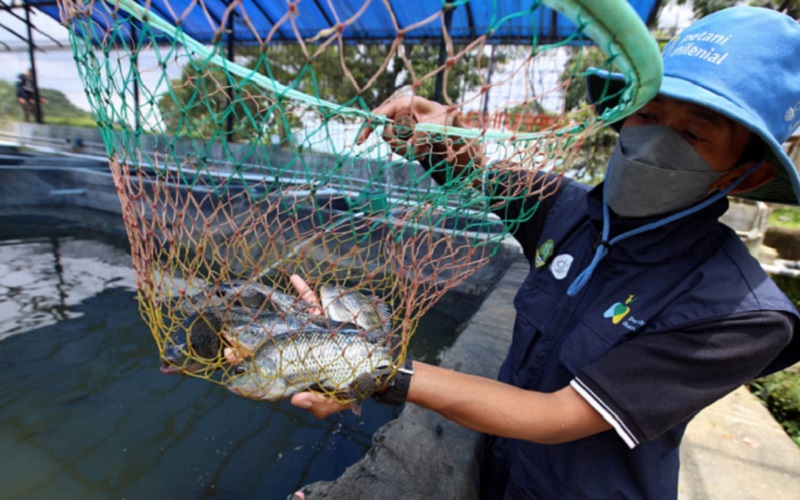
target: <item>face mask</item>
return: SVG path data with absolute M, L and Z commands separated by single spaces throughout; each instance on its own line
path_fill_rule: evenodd
M 626 217 L 647 217 L 672 212 L 689 207 L 708 194 L 710 184 L 726 172 L 714 172 L 709 164 L 697 154 L 690 144 L 671 128 L 661 125 L 643 125 L 622 128 L 618 141 L 609 163 L 604 186 L 604 198 L 609 207 L 618 215 Z

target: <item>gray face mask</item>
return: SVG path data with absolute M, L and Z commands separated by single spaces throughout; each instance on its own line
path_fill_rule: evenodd
M 725 173 L 714 172 L 709 164 L 697 154 L 690 144 L 671 128 L 661 125 L 643 125 L 622 128 L 617 144 L 610 160 L 605 180 L 604 195 L 606 203 L 616 214 L 626 217 L 647 217 L 672 212 L 686 208 L 701 200 L 709 191 L 709 185 Z

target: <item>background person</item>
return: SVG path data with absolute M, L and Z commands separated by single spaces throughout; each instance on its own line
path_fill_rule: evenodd
M 25 122 L 36 121 L 36 91 L 33 76 L 33 71 L 30 69 L 25 72 L 18 75 L 16 86 L 17 99 L 22 109 Z M 46 103 L 46 100 L 40 98 L 40 103 Z
M 800 24 L 768 8 L 734 7 L 705 17 L 688 28 L 663 50 L 665 76 L 658 96 L 624 122 L 603 183 L 594 189 L 564 178 L 556 192 L 543 200 L 536 214 L 514 232 L 532 266 L 514 301 L 517 313 L 512 344 L 496 381 L 416 362 L 391 380 L 381 398 L 396 402 L 405 399 L 487 435 L 481 484 L 483 498 L 675 498 L 677 494 L 680 442 L 688 421 L 702 409 L 753 378 L 785 368 L 800 359 L 797 310 L 750 255 L 734 231 L 717 221 L 728 208 L 728 193 L 773 202 L 799 204 L 800 176 L 781 146 L 798 124 L 790 119 L 800 97 Z M 424 166 L 445 160 L 456 170 L 486 164 L 478 148 L 470 145 L 457 151 L 430 142 L 424 134 L 398 134 L 388 125 L 383 136 L 398 153 L 417 157 Z M 416 121 L 455 125 L 456 117 L 444 106 L 418 98 L 403 98 L 386 103 L 374 111 L 396 121 L 407 116 Z M 343 409 L 342 405 L 311 392 L 294 395 L 291 402 L 321 418 Z M 299 277 L 292 281 L 303 299 L 315 300 L 314 294 Z M 621 76 L 607 73 L 595 76 L 589 87 L 601 82 L 621 83 Z M 537 199 L 514 201 L 503 212 L 512 215 Z M 484 187 L 491 190 L 503 184 L 490 177 Z M 555 250 L 547 255 L 537 253 L 546 243 Z M 364 141 L 372 130 L 367 127 L 358 140 Z

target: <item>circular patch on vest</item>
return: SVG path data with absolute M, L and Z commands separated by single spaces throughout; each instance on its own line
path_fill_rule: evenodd
M 556 279 L 560 280 L 564 279 L 567 275 L 574 259 L 572 255 L 566 254 L 561 254 L 554 258 L 550 267 L 551 272 Z

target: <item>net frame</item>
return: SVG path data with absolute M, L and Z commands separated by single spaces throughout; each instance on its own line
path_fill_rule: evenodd
M 553 193 L 584 139 L 606 124 L 627 117 L 656 94 L 660 84 L 661 64 L 658 48 L 629 4 L 617 0 L 540 2 L 572 19 L 578 27 L 577 34 L 563 42 L 536 46 L 516 71 L 528 70 L 536 53 L 591 38 L 606 55 L 605 69 L 618 69 L 627 80 L 616 106 L 578 121 L 561 120 L 537 132 L 493 131 L 488 124 L 467 128 L 458 120 L 443 120 L 448 124 L 413 123 L 413 133 L 425 133 L 433 143 L 445 144 L 448 150 L 407 184 L 385 188 L 397 169 L 418 158 L 398 158 L 378 139 L 361 151 L 352 146 L 333 146 L 322 167 L 311 165 L 318 157 L 302 150 L 318 135 L 318 143 L 331 142 L 330 124 L 339 120 L 365 123 L 379 131 L 389 126 L 401 129 L 403 124 L 369 111 L 358 96 L 345 103 L 335 103 L 272 78 L 269 66 L 245 67 L 223 56 L 220 40 L 209 48 L 188 36 L 180 27 L 181 13 L 174 10 L 172 22 L 131 0 L 85 2 L 60 0 L 59 7 L 70 28 L 73 52 L 104 138 L 131 245 L 142 313 L 163 358 L 177 350 L 183 372 L 225 384 L 240 375 L 223 356 L 223 346 L 236 346 L 240 329 L 263 323 L 268 303 L 242 304 L 241 293 L 220 304 L 219 287 L 236 281 L 243 291 L 264 286 L 278 294 L 292 294 L 286 277 L 301 273 L 315 290 L 329 283 L 390 304 L 392 313 L 379 326 L 391 325 L 385 339 L 375 342 L 376 355 L 392 361 L 373 377 L 382 382 L 402 365 L 420 317 L 448 290 L 461 283 L 486 263 L 509 233 L 534 214 L 536 202 L 503 225 L 493 215 L 512 202 Z M 205 146 L 190 113 L 181 114 L 189 139 L 170 139 L 165 129 L 144 135 L 141 123 L 153 119 L 155 95 L 166 95 L 185 107 L 172 85 L 150 96 L 150 109 L 129 106 L 130 85 L 143 86 L 142 74 L 136 64 L 120 65 L 120 58 L 135 62 L 144 39 L 164 62 L 182 51 L 217 88 L 209 93 L 195 93 L 213 116 L 210 101 L 225 88 L 228 106 L 211 120 L 212 126 L 229 120 L 237 112 L 254 122 L 266 117 L 289 129 L 291 118 L 313 113 L 322 119 L 306 128 L 305 139 L 294 142 L 289 159 L 253 154 L 254 147 L 233 148 L 231 138 L 215 132 L 211 139 L 220 142 L 229 162 L 218 162 Z M 420 26 L 441 20 L 447 61 L 426 74 L 413 77 L 412 95 L 420 83 L 442 74 L 445 86 L 453 66 L 475 50 L 477 67 L 492 33 L 484 34 L 457 51 L 444 24 L 446 11 L 464 2 L 445 2 L 442 12 L 418 21 Z M 438 187 L 429 181 L 436 166 L 475 146 L 495 153 L 492 164 L 469 164 L 456 175 L 445 176 Z M 100 55 L 93 49 L 97 30 L 91 13 L 98 6 L 113 19 L 125 19 L 137 40 L 128 48 L 121 33 L 103 32 Z M 309 59 L 332 46 L 342 47 L 341 30 L 351 19 L 341 20 L 313 39 L 297 39 Z M 313 387 L 345 401 L 364 399 L 371 390 L 318 382 Z M 213 355 L 203 356 L 194 330 L 219 330 L 219 345 Z M 387 65 L 360 84 L 342 59 L 345 77 L 360 92 L 374 84 Z M 265 332 L 262 344 L 242 355 L 252 361 L 256 351 L 276 343 L 273 331 Z M 236 11 L 248 19 L 242 3 L 229 4 L 222 19 Z M 251 363 L 248 373 L 263 383 L 263 370 Z M 348 327 L 327 325 L 332 340 Z M 445 94 L 448 114 L 462 109 Z M 274 312 L 302 316 L 296 306 Z M 321 374 L 329 364 L 316 358 L 313 363 Z M 294 26 L 290 2 L 283 22 Z M 547 170 L 554 174 L 545 181 L 534 174 Z M 173 42 L 165 47 L 158 44 L 166 38 Z M 481 79 L 483 89 L 494 85 Z M 412 75 L 414 65 L 404 59 Z

